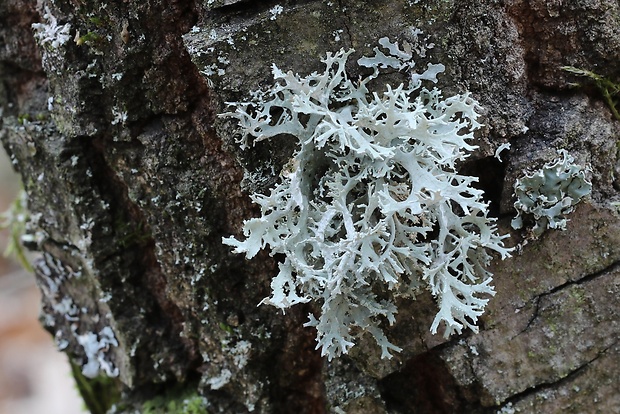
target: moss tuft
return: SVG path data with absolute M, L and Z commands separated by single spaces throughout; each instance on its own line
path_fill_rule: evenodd
M 207 400 L 198 394 L 196 390 L 190 388 L 183 390 L 174 389 L 143 404 L 141 412 L 145 414 L 206 414 Z

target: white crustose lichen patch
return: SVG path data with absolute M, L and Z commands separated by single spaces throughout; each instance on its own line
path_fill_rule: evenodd
M 360 58 L 357 65 L 368 74 L 357 79 L 350 78 L 344 68 L 353 50 L 326 54 L 324 72 L 301 77 L 273 66 L 274 85 L 267 91 L 253 93 L 251 101 L 230 103 L 234 111 L 223 115 L 236 118 L 241 128 L 239 144 L 244 148 L 275 136 L 296 136 L 298 149 L 280 174 L 280 181 L 266 194 L 251 194 L 252 200 L 261 207 L 261 216 L 247 220 L 243 227 L 244 239 L 225 238 L 224 243 L 250 258 L 268 246 L 273 254 L 282 254 L 284 258 L 272 283 L 272 294 L 262 302 L 284 309 L 299 303 L 315 301 L 321 305 L 320 315 L 311 315 L 307 325 L 317 328 L 317 347 L 330 359 L 348 351 L 355 343 L 354 326 L 371 333 L 387 358 L 401 349 L 388 341 L 380 322 L 394 323 L 397 309 L 394 303 L 397 296 L 412 297 L 421 286 L 427 287 L 436 299 L 439 309 L 430 329 L 434 334 L 444 322 L 446 337 L 467 327 L 476 331 L 476 322 L 494 291 L 491 285 L 491 274 L 484 269 L 491 259 L 489 249 L 505 258 L 510 254 L 496 228 L 495 219 L 488 217 L 488 205 L 482 198 L 483 192 L 472 185 L 478 179 L 459 174 L 456 167 L 475 147 L 468 142 L 479 127 L 479 104 L 468 94 L 443 97 L 440 90 L 423 88 L 423 82 L 437 82 L 436 76 L 445 69 L 442 64 L 429 64 L 424 70 L 416 71 L 412 44 L 397 45 L 382 37 L 372 56 Z M 370 91 L 370 85 L 383 71 L 400 72 L 406 80 L 395 87 L 387 85 L 382 93 Z

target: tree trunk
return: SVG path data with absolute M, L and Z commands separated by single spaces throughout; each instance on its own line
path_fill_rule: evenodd
M 453 1 L 290 0 L 253 2 L 240 0 L 102 2 L 86 0 L 28 1 L 4 0 L 0 5 L 0 136 L 28 195 L 28 247 L 42 252 L 34 267 L 43 296 L 42 322 L 72 361 L 77 382 L 91 412 L 409 413 L 620 412 L 617 368 L 620 364 L 618 311 L 620 243 L 618 142 L 620 125 L 604 95 L 620 77 L 620 6 L 614 0 L 555 2 L 541 0 Z M 495 292 L 479 321 L 480 333 L 465 332 L 446 338 L 428 331 L 438 307 L 430 291 L 421 289 L 415 300 L 399 298 L 395 324 L 383 324 L 389 340 L 403 350 L 384 360 L 374 339 L 362 329 L 352 330 L 357 342 L 348 354 L 329 360 L 316 349 L 316 329 L 303 326 L 321 303 L 297 304 L 284 312 L 260 302 L 271 295 L 270 283 L 284 257 L 264 249 L 249 261 L 222 243 L 222 237 L 242 237 L 243 222 L 261 213 L 248 195 L 269 192 L 297 147 L 290 137 L 266 140 L 244 150 L 238 145 L 238 129 L 224 102 L 249 100 L 250 92 L 273 84 L 272 66 L 304 76 L 323 69 L 325 53 L 355 48 L 354 57 L 371 56 L 383 36 L 403 44 L 421 39 L 431 44 L 416 69 L 430 62 L 446 66 L 437 83 L 446 97 L 469 91 L 484 109 L 483 126 L 475 135 L 473 154 L 457 168 L 477 178 L 508 246 L 519 246 L 506 261 L 497 257 L 490 266 Z M 525 174 L 549 166 L 561 149 L 568 151 L 592 182 L 591 195 L 575 206 L 564 231 L 550 228 L 539 235 L 509 226 L 516 213 L 514 186 Z M 593 71 L 589 79 L 561 69 L 563 65 Z M 492 155 L 505 142 L 512 145 L 499 160 Z

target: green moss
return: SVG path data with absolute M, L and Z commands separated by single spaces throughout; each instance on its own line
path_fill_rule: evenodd
M 18 123 L 18 124 L 23 125 L 28 122 L 32 121 L 32 118 L 30 114 L 19 114 L 17 119 Z
M 96 16 L 91 16 L 93 17 L 88 18 L 88 21 L 98 27 L 102 27 L 106 25 L 106 24 L 105 20 L 101 18 Z
M 139 222 L 136 224 L 127 221 L 123 218 L 118 217 L 115 221 L 115 226 L 118 237 L 117 241 L 118 245 L 125 249 L 135 245 L 140 246 L 149 242 L 153 238 L 148 228 L 145 223 Z
M 620 120 L 620 84 L 612 81 L 602 76 L 590 71 L 570 66 L 563 66 L 561 69 L 579 76 L 589 78 L 601 92 L 605 101 L 609 107 L 615 119 Z M 581 86 L 580 84 L 576 83 L 572 86 Z
M 83 375 L 81 371 L 81 367 L 70 360 L 73 376 L 76 382 L 77 387 L 87 408 L 91 414 L 106 414 L 111 407 L 120 399 L 120 382 L 116 379 L 101 375 L 93 379 L 88 378 Z
M 46 111 L 38 112 L 32 112 L 28 114 L 22 114 L 18 119 L 20 124 L 29 126 L 31 130 L 33 129 L 39 131 L 45 128 L 45 124 L 49 119 L 49 111 L 45 110 Z
M 86 43 L 91 44 L 98 43 L 102 40 L 102 36 L 94 32 L 89 32 L 84 35 L 79 37 L 76 42 L 77 45 L 81 45 Z
M 232 335 L 234 334 L 234 331 L 232 327 L 222 322 L 220 322 L 219 325 L 220 329 L 221 329 L 228 333 Z
M 140 412 L 143 414 L 206 414 L 206 399 L 198 394 L 196 390 L 192 388 L 180 390 L 177 387 L 164 394 L 144 403 Z

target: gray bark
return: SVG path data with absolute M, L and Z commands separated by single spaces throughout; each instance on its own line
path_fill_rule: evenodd
M 35 270 L 43 295 L 42 322 L 71 359 L 83 394 L 92 412 L 176 412 L 186 400 L 210 412 L 305 413 L 369 413 L 620 412 L 617 372 L 620 356 L 618 313 L 620 243 L 618 139 L 620 128 L 596 87 L 570 88 L 575 76 L 560 69 L 564 64 L 586 69 L 613 80 L 620 80 L 620 5 L 613 0 L 554 2 L 540 0 L 456 1 L 361 0 L 254 2 L 229 0 L 121 2 L 105 3 L 87 0 L 26 1 L 4 0 L 0 5 L 0 137 L 24 183 L 35 241 L 28 246 L 42 253 Z M 267 189 L 279 176 L 264 165 L 284 166 L 295 143 L 264 143 L 244 153 L 233 140 L 235 124 L 217 117 L 226 101 L 244 99 L 250 91 L 272 83 L 271 64 L 304 75 L 321 68 L 320 58 L 343 47 L 356 49 L 356 56 L 370 53 L 380 37 L 406 41 L 414 27 L 429 35 L 435 46 L 429 59 L 447 66 L 438 83 L 446 95 L 470 91 L 485 109 L 484 130 L 476 139 L 478 148 L 462 169 L 478 177 L 499 218 L 501 233 L 511 233 L 510 245 L 522 244 L 525 233 L 511 229 L 513 186 L 518 177 L 554 158 L 557 149 L 567 149 L 579 163 L 591 165 L 592 196 L 572 213 L 566 231 L 550 230 L 526 244 L 518 255 L 492 264 L 496 294 L 487 307 L 479 334 L 468 333 L 447 339 L 428 332 L 436 307 L 429 292 L 399 304 L 397 323 L 388 329 L 390 340 L 404 349 L 391 360 L 382 360 L 374 341 L 363 334 L 349 355 L 327 362 L 315 349 L 315 331 L 302 327 L 313 305 L 298 305 L 285 313 L 257 304 L 268 295 L 278 260 L 264 251 L 249 262 L 221 243 L 222 236 L 239 235 L 243 220 L 258 214 L 247 194 Z M 58 47 L 34 37 L 32 23 L 50 24 L 50 14 L 67 27 L 70 39 Z M 494 150 L 507 141 L 513 145 L 502 164 L 493 159 Z M 89 365 L 100 375 L 88 379 Z

